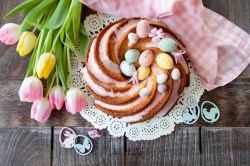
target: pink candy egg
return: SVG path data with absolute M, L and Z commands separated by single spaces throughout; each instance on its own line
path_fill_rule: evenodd
M 137 35 L 141 38 L 145 38 L 149 35 L 150 31 L 150 26 L 149 22 L 145 20 L 141 20 L 137 25 L 136 30 Z
M 153 53 L 151 50 L 146 50 L 142 52 L 139 58 L 139 64 L 142 66 L 147 67 L 151 65 L 153 61 L 153 56 L 154 58 Z

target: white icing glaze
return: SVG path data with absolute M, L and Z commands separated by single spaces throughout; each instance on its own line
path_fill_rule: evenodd
M 173 106 L 179 97 L 178 95 L 178 91 L 180 86 L 181 80 L 175 80 L 177 81 L 173 81 L 173 88 L 172 93 L 168 102 L 169 103 L 164 104 L 166 105 L 155 115 L 161 117 L 167 114 Z
M 96 100 L 96 104 L 97 104 L 105 108 L 107 108 L 113 110 L 120 111 L 131 108 L 132 107 L 137 105 L 141 102 L 147 98 L 145 98 L 139 97 L 139 98 L 132 102 L 133 103 L 122 105 L 113 105 L 101 102 L 102 101 Z M 152 76 L 151 76 L 147 79 L 148 81 L 148 83 L 146 87 L 152 91 L 153 82 L 152 80 Z
M 130 95 L 130 96 L 134 94 L 134 92 L 143 87 L 145 82 L 145 81 L 137 85 L 133 85 L 132 88 L 131 88 L 127 91 L 126 91 L 123 93 L 117 92 L 119 93 L 115 93 L 112 91 L 108 91 L 106 90 L 101 86 L 97 84 L 92 80 L 87 72 L 86 66 L 82 71 L 84 79 L 88 86 L 98 95 L 102 96 L 117 97 L 121 97 L 126 95 Z
M 94 49 L 96 44 L 96 40 L 95 38 L 91 46 L 89 53 L 88 61 L 87 66 L 89 70 L 94 76 L 100 80 L 105 83 L 112 83 L 116 84 L 117 87 L 125 87 L 127 84 L 127 82 L 120 82 L 115 80 L 111 78 L 106 75 L 102 71 L 98 66 L 98 65 L 95 60 L 94 57 Z
M 110 36 L 112 33 L 114 29 L 116 29 L 119 24 L 116 24 L 113 26 L 105 33 L 100 42 L 99 48 L 100 54 L 100 59 L 104 66 L 109 70 L 115 73 L 121 74 L 119 73 L 121 73 L 119 67 L 120 66 L 112 62 L 109 58 L 107 54 L 106 46 L 110 37 Z

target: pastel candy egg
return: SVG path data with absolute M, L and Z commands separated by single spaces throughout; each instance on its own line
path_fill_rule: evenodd
M 150 92 L 151 91 L 147 88 L 142 88 L 144 89 L 141 89 L 139 94 L 141 98 L 142 97 L 146 97 L 149 96 Z
M 150 26 L 149 22 L 145 20 L 141 20 L 137 25 L 136 30 L 137 35 L 141 38 L 145 38 L 149 35 L 150 31 Z
M 177 50 L 177 43 L 175 42 L 176 41 L 170 38 L 165 38 L 159 41 L 161 42 L 158 43 L 158 47 L 163 51 L 166 52 L 170 52 L 175 50 L 176 48 Z
M 121 62 L 120 67 L 121 72 L 125 75 L 129 77 L 132 77 L 134 72 L 136 71 L 136 69 L 134 65 L 135 64 L 131 64 L 127 61 L 125 60 Z
M 163 93 L 167 91 L 167 86 L 163 84 L 159 84 L 157 88 L 157 89 L 159 93 Z
M 141 53 L 137 50 L 135 49 L 132 49 L 128 50 L 125 54 L 125 60 L 126 58 L 127 62 L 132 63 L 137 62 L 139 58 L 140 54 Z
M 158 84 L 162 84 L 166 82 L 168 78 L 168 75 L 166 74 L 160 74 L 162 75 L 158 75 L 157 78 L 157 82 Z
M 129 33 L 128 35 L 128 39 L 131 44 L 133 44 L 137 42 L 138 40 L 138 36 L 134 33 Z
M 158 55 L 156 59 L 157 64 L 162 68 L 165 69 L 172 69 L 174 65 L 173 58 L 172 60 L 171 56 L 166 53 L 162 53 L 158 54 Z
M 143 66 L 147 67 L 151 65 L 153 61 L 153 56 L 154 58 L 153 53 L 151 50 L 146 50 L 144 51 L 143 51 L 139 58 L 139 63 L 142 67 Z
M 181 73 L 179 69 L 178 68 L 174 68 L 172 71 L 171 76 L 174 80 L 179 80 L 181 77 Z
M 150 74 L 150 69 L 151 68 L 147 67 L 140 66 L 137 71 L 137 77 L 139 81 L 145 80 Z

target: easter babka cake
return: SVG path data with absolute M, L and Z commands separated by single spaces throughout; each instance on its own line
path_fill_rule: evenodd
M 93 39 L 88 49 L 85 61 L 85 66 L 82 70 L 84 82 L 91 95 L 95 98 L 95 104 L 97 108 L 109 115 L 119 118 L 129 123 L 138 123 L 150 119 L 155 116 L 164 116 L 171 110 L 184 90 L 189 84 L 189 69 L 186 60 L 186 54 L 184 46 L 178 38 L 178 37 L 171 33 L 165 24 L 156 19 L 147 19 L 134 18 L 130 19 L 121 19 L 104 28 L 100 33 L 97 38 Z

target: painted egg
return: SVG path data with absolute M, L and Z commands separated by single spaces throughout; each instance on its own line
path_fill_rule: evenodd
M 125 60 L 121 62 L 120 67 L 121 72 L 125 75 L 129 77 L 132 77 L 134 72 L 136 71 L 136 69 L 134 64 L 131 64 L 127 61 Z
M 158 84 L 162 84 L 166 82 L 168 78 L 168 75 L 166 74 L 160 74 L 162 75 L 158 75 L 157 78 L 157 82 Z
M 173 58 L 172 60 L 171 56 L 166 53 L 162 53 L 158 54 L 158 55 L 156 59 L 157 64 L 162 68 L 165 69 L 172 69 L 174 65 Z
M 150 74 L 150 69 L 151 68 L 147 67 L 140 66 L 137 71 L 137 77 L 139 81 L 145 80 Z
M 149 22 L 145 20 L 141 20 L 137 25 L 136 30 L 137 35 L 141 38 L 145 38 L 149 35 L 150 31 L 150 26 Z
M 175 42 L 176 41 L 170 38 L 165 38 L 159 41 L 161 42 L 158 43 L 158 47 L 163 51 L 166 52 L 170 52 L 175 50 L 176 48 L 177 50 L 177 43 Z
M 125 54 L 125 60 L 126 58 L 127 62 L 132 63 L 137 62 L 139 58 L 140 54 L 141 53 L 137 50 L 135 49 L 132 49 L 128 50 Z
M 138 40 L 138 36 L 134 33 L 129 33 L 128 35 L 128 39 L 131 44 L 133 44 L 137 42 Z
M 157 89 L 159 93 L 163 93 L 167 91 L 167 86 L 164 84 L 159 84 L 157 88 Z
M 141 89 L 139 94 L 141 98 L 142 97 L 146 97 L 150 95 L 150 90 L 148 88 L 144 88 L 142 89 Z
M 152 64 L 154 56 L 153 57 L 153 52 L 150 50 L 147 50 L 143 51 L 139 58 L 139 64 L 142 66 L 148 67 L 149 66 Z
M 178 68 L 174 68 L 172 71 L 171 76 L 174 80 L 179 80 L 181 77 L 181 73 L 179 69 Z

